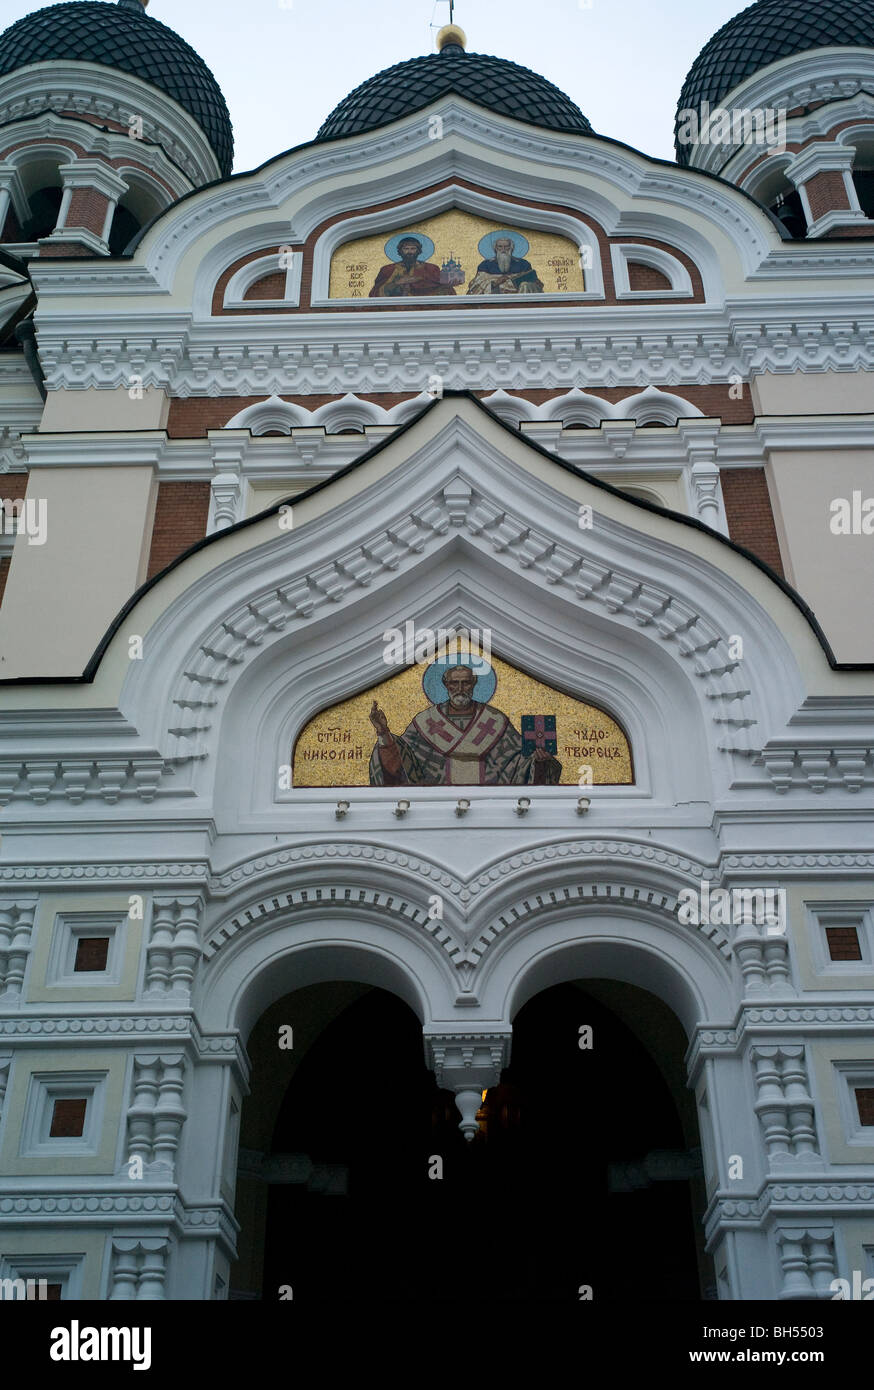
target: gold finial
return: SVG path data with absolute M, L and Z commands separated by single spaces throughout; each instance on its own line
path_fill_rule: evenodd
M 452 46 L 459 47 L 465 51 L 467 43 L 467 37 L 463 29 L 454 23 L 450 23 L 439 30 L 436 40 L 438 52 L 442 52 L 445 47 Z

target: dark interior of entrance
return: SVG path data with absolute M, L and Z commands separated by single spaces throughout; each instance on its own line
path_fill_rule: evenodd
M 703 1185 L 698 1173 L 695 1103 L 683 1080 L 684 1035 L 674 1015 L 651 993 L 607 980 L 555 986 L 531 999 L 515 1018 L 511 1064 L 483 1104 L 475 1141 L 464 1141 L 452 1093 L 440 1089 L 424 1062 L 421 1024 L 406 1004 L 384 990 L 353 986 L 315 986 L 272 1008 L 260 1041 L 273 1051 L 258 1058 L 260 1024 L 249 1043 L 255 1068 L 273 1066 L 282 1099 L 264 1076 L 244 1105 L 242 1152 L 237 1209 L 243 1230 L 231 1296 L 314 1303 L 385 1301 L 422 1304 L 461 1300 L 577 1302 L 590 1288 L 593 1301 L 695 1301 L 707 1296 L 708 1263 L 702 1251 Z M 297 999 L 310 1011 L 287 1085 L 275 1060 L 276 1018 L 294 1019 Z M 269 1105 L 273 1122 L 259 1179 L 251 1178 L 252 1108 Z M 331 1020 L 318 1028 L 320 992 Z

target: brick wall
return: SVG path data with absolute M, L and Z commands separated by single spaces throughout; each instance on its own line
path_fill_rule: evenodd
M 286 272 L 275 272 L 256 281 L 246 292 L 244 296 L 244 300 L 283 300 L 285 296 Z
M 805 187 L 814 221 L 832 209 L 848 209 L 850 205 L 846 187 L 842 174 L 837 170 L 819 172 L 806 182 Z
M 172 398 L 170 405 L 167 429 L 170 438 L 195 438 L 204 436 L 209 430 L 221 429 L 239 412 L 267 397 L 207 397 Z M 702 386 L 694 384 L 677 386 L 653 383 L 661 388 L 688 401 L 708 417 L 721 419 L 725 424 L 744 424 L 753 422 L 754 414 L 748 386 L 743 384 L 741 399 L 733 399 L 729 394 L 730 388 L 727 383 L 714 383 Z M 360 393 L 360 399 L 371 401 L 386 409 L 421 393 L 411 392 Z M 313 411 L 327 402 L 341 399 L 340 394 L 286 395 L 282 398 Z M 552 389 L 534 389 L 509 392 L 537 404 L 565 394 L 566 388 Z M 592 389 L 592 394 L 611 402 L 619 401 L 640 391 L 637 387 L 598 387 Z M 493 387 L 474 392 L 480 399 L 490 395 Z
M 166 481 L 159 484 L 147 574 L 147 578 L 151 578 L 162 570 L 188 548 L 206 535 L 210 498 L 210 483 L 196 481 L 188 482 Z
M 730 538 L 760 558 L 782 577 L 784 573 L 766 478 L 763 470 L 756 468 L 722 470 L 721 482 Z
M 91 188 L 75 188 L 72 193 L 70 204 L 65 221 L 65 226 L 70 228 L 83 227 L 89 230 L 99 237 L 102 236 L 109 200 L 105 194 Z
M 628 267 L 629 286 L 633 290 L 639 291 L 654 290 L 669 290 L 673 287 L 667 276 L 657 269 L 641 263 L 629 262 Z

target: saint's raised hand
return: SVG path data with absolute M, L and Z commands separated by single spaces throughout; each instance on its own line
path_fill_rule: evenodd
M 374 700 L 369 717 L 372 724 L 379 734 L 388 736 L 389 732 L 388 720 L 383 710 L 379 707 L 378 702 Z

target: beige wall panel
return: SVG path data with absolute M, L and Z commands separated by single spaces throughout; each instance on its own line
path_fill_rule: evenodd
M 815 1097 L 819 1103 L 819 1115 L 822 1125 L 820 1136 L 821 1148 L 825 1161 L 831 1164 L 874 1165 L 874 1130 L 865 1130 L 865 1137 L 871 1133 L 871 1142 L 849 1142 L 840 1101 L 844 1081 L 833 1063 L 860 1063 L 874 1069 L 874 1043 L 869 1039 L 859 1039 L 853 1042 L 839 1042 L 833 1039 L 824 1040 L 810 1046 L 815 1084 Z
M 119 1129 L 123 1111 L 124 1078 L 127 1065 L 127 1054 L 119 1050 L 57 1049 L 41 1049 L 35 1050 L 19 1050 L 14 1057 L 12 1075 L 4 1106 L 0 1171 L 5 1176 L 23 1175 L 68 1178 L 77 1175 L 111 1174 L 115 1171 Z M 102 1124 L 95 1154 L 73 1154 L 61 1151 L 61 1140 L 58 1155 L 21 1155 L 24 1121 L 31 1075 L 60 1075 L 64 1073 L 106 1075 Z
M 34 1225 L 32 1217 L 27 1217 L 31 1224 L 29 1230 L 15 1230 L 4 1227 L 2 1238 L 2 1253 L 14 1263 L 49 1254 L 58 1255 L 74 1254 L 84 1256 L 81 1290 L 81 1300 L 100 1300 L 102 1290 L 102 1271 L 107 1237 L 101 1232 L 84 1229 L 60 1230 L 57 1223 L 41 1228 Z M 45 1275 L 47 1279 L 51 1282 L 51 1275 Z
M 130 1001 L 135 999 L 144 921 L 129 915 L 131 904 L 129 894 L 50 894 L 41 896 L 37 908 L 33 932 L 34 946 L 26 994 L 29 1003 L 53 1002 Z M 99 976 L 83 975 L 83 983 L 77 986 L 46 984 L 50 953 L 61 926 L 58 916 L 74 917 L 78 914 L 108 914 L 113 923 L 123 917 L 122 931 L 120 981 L 116 984 L 101 983 Z M 144 915 L 149 908 L 146 895 L 134 895 L 142 898 Z M 99 922 L 92 933 L 100 935 Z
M 46 500 L 47 543 L 30 546 L 24 538 L 17 538 L 0 616 L 0 674 L 4 677 L 80 674 L 113 619 L 135 590 L 144 567 L 151 530 L 152 467 L 40 469 L 31 474 L 27 497 Z
M 750 384 L 753 404 L 757 415 L 830 415 L 874 412 L 874 372 L 853 372 L 795 373 L 783 374 L 766 373 L 753 377 Z
M 48 393 L 40 429 L 44 433 L 151 430 L 164 428 L 169 414 L 169 400 L 163 391 L 154 387 L 143 388 L 142 399 L 131 399 L 126 388 L 113 389 L 88 388 L 80 391 L 52 391 Z
M 861 490 L 864 499 L 874 496 L 871 455 L 862 450 L 800 452 L 789 450 L 772 454 L 766 469 L 781 545 L 792 582 L 817 617 L 839 662 L 869 662 L 874 660 L 874 640 L 869 622 L 860 622 L 859 598 L 874 593 L 874 535 L 833 535 L 831 502 L 842 497 L 852 502 L 853 492 Z
M 843 903 L 874 903 L 874 886 L 870 879 L 851 883 L 820 882 L 795 885 L 788 889 L 788 914 L 790 937 L 797 970 L 799 987 L 803 990 L 848 991 L 854 993 L 874 990 L 874 969 L 866 969 L 862 962 L 834 962 L 829 958 L 826 941 L 814 942 L 814 936 L 823 930 L 816 919 L 814 909 L 823 906 L 835 907 Z

